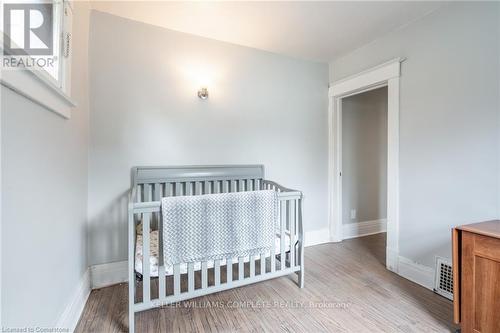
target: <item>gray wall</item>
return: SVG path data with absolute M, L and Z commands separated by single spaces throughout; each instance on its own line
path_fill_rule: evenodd
M 127 226 L 126 206 L 131 167 L 137 165 L 167 165 L 265 163 L 267 177 L 304 192 L 306 197 L 305 231 L 327 228 L 327 106 L 328 70 L 327 65 L 308 62 L 168 30 L 94 11 L 91 15 L 90 56 L 90 86 L 91 91 L 89 177 L 89 264 L 96 264 L 125 260 L 127 253 Z M 210 98 L 203 102 L 195 95 L 202 81 L 198 76 L 208 76 Z
M 88 23 L 88 4 L 75 2 L 73 40 L 72 94 L 79 107 L 73 109 L 71 120 L 67 120 L 33 103 L 1 85 L 1 94 L 2 226 L 1 250 L 2 256 L 2 326 L 7 327 L 54 327 L 74 295 L 87 268 L 86 230 L 88 118 L 87 58 Z
M 343 224 L 377 220 L 386 218 L 387 199 L 387 88 L 385 87 L 342 99 L 342 192 Z M 356 210 L 356 218 L 351 218 L 351 209 Z
M 455 225 L 496 218 L 498 214 L 499 142 L 499 62 L 500 20 L 498 3 L 477 3 L 450 4 L 420 20 L 373 42 L 330 64 L 330 81 L 334 81 L 396 57 L 408 57 L 402 65 L 400 120 L 400 255 L 433 267 L 435 254 L 450 257 L 450 228 Z

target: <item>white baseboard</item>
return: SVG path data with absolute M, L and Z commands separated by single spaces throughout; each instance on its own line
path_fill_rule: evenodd
M 117 262 L 95 265 L 90 267 L 91 277 L 91 285 L 92 289 L 96 289 L 128 281 L 128 261 L 121 261 Z
M 330 233 L 329 228 L 323 228 L 325 229 L 316 230 L 305 232 L 305 243 L 304 245 L 305 247 L 328 243 L 330 242 Z
M 433 290 L 434 286 L 434 269 L 417 263 L 407 258 L 400 256 L 395 252 L 388 249 L 386 258 L 388 269 L 407 279 L 416 283 L 428 289 Z M 100 288 L 128 281 L 128 261 L 121 261 L 105 264 L 96 265 L 90 267 L 91 276 L 91 283 L 92 289 Z M 305 233 L 305 246 L 310 246 L 322 244 L 330 242 L 328 229 L 321 229 Z M 72 311 L 78 313 L 75 324 L 78 320 L 81 311 Z M 82 305 L 82 309 L 88 296 L 88 292 Z M 67 327 L 62 324 L 57 327 Z
M 66 308 L 58 321 L 56 325 L 57 328 L 67 328 L 70 332 L 74 331 L 77 325 L 91 291 L 90 284 L 90 274 L 89 269 L 87 269 L 77 287 L 74 294 Z
M 433 290 L 434 286 L 434 269 L 430 267 L 417 263 L 405 257 L 399 256 L 398 263 L 398 274 L 403 277 L 420 285 L 428 289 Z
M 382 232 L 386 232 L 387 226 L 387 219 L 378 219 L 380 220 L 367 221 L 348 224 L 343 224 L 343 239 L 347 239 L 376 234 Z
M 111 263 L 95 265 L 90 267 L 91 287 L 95 289 L 101 288 L 120 283 L 127 282 L 128 280 L 128 261 L 120 261 Z M 325 227 L 325 229 L 316 230 L 305 233 L 305 246 L 312 246 L 330 242 L 329 229 Z

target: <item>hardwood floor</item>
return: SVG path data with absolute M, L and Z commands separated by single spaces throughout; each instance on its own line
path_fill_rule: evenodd
M 385 234 L 379 234 L 333 244 L 326 244 L 305 248 L 306 268 L 305 289 L 299 289 L 295 282 L 296 276 L 279 278 L 202 297 L 173 306 L 150 310 L 136 314 L 136 332 L 261 332 L 399 332 L 451 332 L 455 329 L 452 323 L 452 303 L 446 299 L 385 269 Z M 118 332 L 127 331 L 128 314 L 127 283 L 92 291 L 77 328 L 76 332 Z

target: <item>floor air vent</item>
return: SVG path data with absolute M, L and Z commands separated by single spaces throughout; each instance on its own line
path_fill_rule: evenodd
M 453 301 L 453 280 L 452 265 L 447 259 L 442 257 L 436 256 L 436 267 L 435 284 L 434 291 L 439 294 Z

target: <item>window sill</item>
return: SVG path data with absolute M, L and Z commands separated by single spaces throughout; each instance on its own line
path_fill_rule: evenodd
M 6 87 L 48 110 L 53 112 L 69 120 L 71 116 L 71 110 L 77 105 L 74 101 L 58 87 L 47 80 L 39 73 L 28 69 L 22 70 L 1 70 L 0 83 Z

